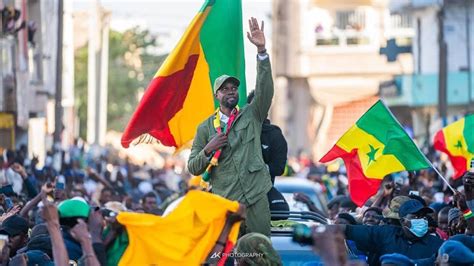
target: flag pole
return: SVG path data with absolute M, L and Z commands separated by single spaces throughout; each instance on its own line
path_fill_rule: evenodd
M 415 145 L 418 150 L 422 155 L 426 161 L 431 167 L 445 183 L 452 192 L 455 193 L 457 192 L 449 183 L 448 181 L 439 171 L 433 164 L 420 149 L 416 143 L 415 144 Z M 397 122 L 399 126 L 403 129 L 402 125 L 400 123 L 393 114 L 386 104 L 381 98 L 380 100 L 391 115 L 393 119 Z
M 425 155 L 425 158 L 429 163 L 431 167 L 445 183 L 448 187 L 449 188 L 450 188 L 452 192 L 456 194 L 457 190 L 456 190 L 451 186 L 447 180 L 439 171 L 432 163 L 432 162 L 427 159 Z

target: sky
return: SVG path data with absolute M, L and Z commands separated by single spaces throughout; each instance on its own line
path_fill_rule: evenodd
M 179 40 L 188 25 L 199 10 L 204 2 L 203 0 L 138 0 L 134 1 L 130 0 L 103 0 L 99 2 L 108 10 L 112 11 L 111 28 L 118 31 L 122 31 L 135 26 L 139 26 L 147 29 L 158 36 L 158 42 L 160 46 L 157 53 L 169 53 L 174 47 Z M 260 20 L 264 20 L 268 51 L 271 50 L 271 0 L 242 0 L 244 33 L 247 31 L 248 27 L 247 19 L 253 16 Z M 255 84 L 256 68 L 256 64 L 255 60 L 256 48 L 244 37 L 246 59 L 246 66 L 247 88 L 254 88 Z M 73 11 L 83 11 L 91 8 L 94 1 L 88 0 L 73 0 Z

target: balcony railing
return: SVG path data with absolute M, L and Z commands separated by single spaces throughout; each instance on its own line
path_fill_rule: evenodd
M 315 32 L 314 45 L 317 47 L 368 47 L 378 46 L 377 41 L 379 34 L 379 29 L 369 22 L 377 18 L 372 13 L 365 9 L 360 9 L 351 11 L 336 11 L 334 18 L 334 23 L 329 29 L 327 24 L 325 29 L 321 24 L 315 27 Z M 386 18 L 386 25 L 383 36 L 387 39 L 395 38 L 405 45 L 410 45 L 414 34 L 412 19 L 409 14 L 393 14 Z

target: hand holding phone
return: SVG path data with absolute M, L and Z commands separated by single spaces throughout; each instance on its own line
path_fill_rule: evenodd
M 11 210 L 9 209 L 13 208 L 14 205 L 12 200 L 10 199 L 12 198 L 6 197 L 5 200 L 5 206 L 7 210 Z

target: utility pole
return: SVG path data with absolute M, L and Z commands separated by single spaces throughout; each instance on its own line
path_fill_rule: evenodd
M 467 67 L 467 76 L 468 96 L 468 100 L 466 110 L 467 114 L 471 112 L 472 92 L 472 77 L 471 56 L 471 40 L 470 35 L 471 31 L 470 28 L 470 15 L 472 10 L 471 9 L 471 4 L 470 4 L 472 0 L 465 0 L 465 5 L 466 3 L 465 9 L 466 15 L 465 13 L 466 25 L 466 45 Z
M 444 38 L 444 29 L 445 9 L 444 0 L 438 12 L 438 33 L 439 55 L 439 66 L 438 85 L 439 83 L 438 92 L 438 104 L 439 114 L 442 120 L 443 127 L 447 125 L 447 45 Z
M 55 104 L 55 129 L 53 137 L 54 142 L 55 146 L 61 142 L 61 134 L 63 126 L 62 120 L 63 116 L 62 101 L 62 63 L 63 55 L 62 57 L 63 29 L 63 0 L 58 0 L 58 27 L 57 50 L 57 56 L 56 81 Z

